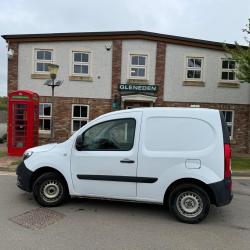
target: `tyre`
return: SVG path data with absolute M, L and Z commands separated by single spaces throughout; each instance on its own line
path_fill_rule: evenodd
M 64 179 L 59 175 L 55 173 L 49 172 L 51 173 L 45 173 L 43 174 L 35 180 L 33 187 L 33 194 L 35 199 L 41 206 L 45 206 L 50 207 L 57 206 L 63 203 L 68 197 L 68 188 L 66 183 Z
M 169 209 L 172 214 L 180 221 L 186 223 L 195 224 L 193 223 L 198 223 L 204 219 L 205 219 L 208 214 L 210 207 L 210 200 L 208 194 L 200 187 L 194 184 L 181 184 L 173 189 L 169 197 Z

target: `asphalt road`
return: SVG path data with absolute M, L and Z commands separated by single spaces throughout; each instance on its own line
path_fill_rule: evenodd
M 26 228 L 11 221 L 10 218 L 39 207 L 33 199 L 31 195 L 21 191 L 15 185 L 16 180 L 15 176 L 8 176 L 0 173 L 0 249 L 3 250 L 55 249 L 65 249 L 69 250 L 78 249 L 153 249 L 250 249 L 250 179 L 240 179 L 234 180 L 234 191 L 235 195 L 231 204 L 221 208 L 212 207 L 209 215 L 206 220 L 199 224 L 193 225 L 184 224 L 176 221 L 162 206 L 108 201 L 102 201 L 82 199 L 75 199 L 60 207 L 51 209 L 64 215 L 65 216 L 53 224 L 37 230 Z

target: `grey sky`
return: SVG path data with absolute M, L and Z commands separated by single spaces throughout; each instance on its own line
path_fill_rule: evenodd
M 223 42 L 233 42 L 236 40 L 244 44 L 242 29 L 250 16 L 250 1 L 248 0 L 151 0 L 88 0 L 0 0 L 0 34 L 44 33 L 67 32 L 103 31 L 140 30 L 150 31 L 173 35 Z M 7 53 L 5 41 L 0 38 L 0 95 L 6 95 L 7 89 Z

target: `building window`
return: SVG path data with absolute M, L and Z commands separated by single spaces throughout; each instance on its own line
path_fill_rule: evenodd
M 48 64 L 52 63 L 53 62 L 52 58 L 53 56 L 53 52 L 52 50 L 42 49 L 35 49 L 35 72 L 40 73 L 48 73 Z
M 72 132 L 74 132 L 76 131 L 86 124 L 88 124 L 87 123 L 89 119 L 89 106 L 87 105 L 72 105 Z
M 236 68 L 236 62 L 234 60 L 230 59 L 222 59 L 222 67 L 221 80 L 227 80 L 231 81 L 236 80 L 235 72 Z
M 88 52 L 84 52 L 74 51 L 73 54 L 73 66 L 72 64 L 73 70 L 72 68 L 73 75 L 78 75 L 89 76 L 90 74 L 90 53 Z
M 203 58 L 195 57 L 187 57 L 186 64 L 186 80 L 202 80 L 202 72 L 203 62 Z
M 52 104 L 50 103 L 40 103 L 39 106 L 39 128 L 40 132 L 50 132 L 51 126 L 51 122 Z
M 130 77 L 133 78 L 146 78 L 147 72 L 147 55 L 131 55 L 130 58 Z
M 222 115 L 224 115 L 228 130 L 230 138 L 231 140 L 233 137 L 233 133 L 234 117 L 234 112 L 232 111 L 225 110 L 221 112 L 224 114 Z

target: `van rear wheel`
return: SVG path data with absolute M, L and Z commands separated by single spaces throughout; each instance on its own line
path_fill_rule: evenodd
M 182 184 L 172 189 L 174 190 L 170 193 L 169 200 L 169 209 L 172 214 L 179 220 L 183 222 L 192 224 L 194 223 L 198 223 L 204 219 L 205 219 L 208 214 L 210 207 L 210 200 L 208 194 L 200 187 L 194 184 Z
M 58 174 L 51 172 L 49 173 L 45 173 L 43 174 L 35 180 L 33 187 L 33 193 L 34 197 L 38 203 L 42 206 L 53 207 L 53 206 L 57 206 L 64 202 L 67 199 L 68 195 L 68 190 L 67 185 L 63 179 Z

